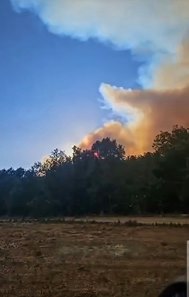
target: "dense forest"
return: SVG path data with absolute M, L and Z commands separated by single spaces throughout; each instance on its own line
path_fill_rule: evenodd
M 36 163 L 29 171 L 22 168 L 14 169 L 0 170 L 0 216 L 38 217 L 73 216 L 100 214 L 108 215 L 115 214 L 125 215 L 132 214 L 153 214 L 176 213 L 189 213 L 189 129 L 184 127 L 174 126 L 171 132 L 161 132 L 156 137 L 153 143 L 153 152 L 149 152 L 139 156 L 127 156 L 127 149 L 110 138 L 105 138 L 100 141 L 96 141 L 89 150 L 82 150 L 78 147 L 74 146 L 72 156 L 67 156 L 62 150 L 55 149 L 44 163 Z

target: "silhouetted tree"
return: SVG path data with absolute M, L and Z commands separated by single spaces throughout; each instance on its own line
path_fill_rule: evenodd
M 187 168 L 188 164 L 189 152 L 189 129 L 182 127 L 175 126 L 171 132 L 162 132 L 155 138 L 153 146 L 156 152 L 159 156 L 158 160 L 157 167 L 154 172 L 156 176 L 159 180 L 159 185 L 160 191 L 162 198 L 162 207 L 164 212 L 175 212 L 184 211 L 183 206 L 188 204 L 187 200 L 189 200 L 189 193 L 186 186 L 187 182 L 188 169 Z
M 15 169 L 0 170 L 0 216 L 19 216 L 23 217 L 30 216 L 34 217 L 49 216 L 58 216 L 96 214 L 137 214 L 183 212 L 189 212 L 189 129 L 182 127 L 175 126 L 171 132 L 160 132 L 156 137 L 153 144 L 154 152 L 149 154 L 149 152 L 139 156 L 126 156 L 124 147 L 113 140 L 106 138 L 96 141 L 90 149 L 84 150 L 76 146 L 73 147 L 73 153 L 72 157 L 67 156 L 63 151 L 56 149 L 42 162 L 35 163 L 29 171 L 22 168 Z

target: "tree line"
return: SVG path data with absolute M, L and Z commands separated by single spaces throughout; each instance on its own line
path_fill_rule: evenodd
M 189 209 L 189 129 L 184 127 L 174 126 L 171 132 L 161 132 L 155 138 L 153 144 L 153 152 L 149 152 L 138 156 L 127 156 L 125 148 L 115 140 L 107 138 L 95 142 L 90 149 L 84 150 L 74 145 L 73 152 L 72 156 L 67 156 L 63 151 L 55 149 L 43 163 L 36 163 L 28 170 L 21 168 L 15 169 L 0 170 L 0 216 L 36 217 L 98 215 L 158 214 L 171 213 L 188 213 Z

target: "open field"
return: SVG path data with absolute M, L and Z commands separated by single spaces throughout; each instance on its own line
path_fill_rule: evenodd
M 171 224 L 175 225 L 179 224 L 180 225 L 189 225 L 189 216 L 187 215 L 175 215 L 170 216 L 153 216 L 155 217 L 149 216 L 119 216 L 115 217 L 107 216 L 95 216 L 91 217 L 73 218 L 68 218 L 64 220 L 71 221 L 93 222 L 106 223 L 115 223 L 119 222 L 123 224 L 132 223 L 147 225 L 152 225 Z
M 189 237 L 189 226 L 151 226 L 147 225 L 141 226 L 129 226 L 122 224 L 100 223 L 96 224 L 71 222 L 67 223 L 41 223 L 37 222 L 23 223 L 11 223 L 5 222 L 0 224 L 0 296 L 7 297 L 36 297 L 40 296 L 49 297 L 118 297 L 133 296 L 138 297 L 151 296 L 157 296 L 161 289 L 171 280 L 185 272 L 186 256 L 186 241 Z

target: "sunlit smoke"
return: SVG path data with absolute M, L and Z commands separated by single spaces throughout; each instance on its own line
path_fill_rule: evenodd
M 163 1 L 151 0 L 113 0 L 109 1 L 105 0 L 39 0 L 11 0 L 14 8 L 18 11 L 26 9 L 36 13 L 51 32 L 60 35 L 70 36 L 84 41 L 90 38 L 96 38 L 102 42 L 110 42 L 118 48 L 129 49 L 136 55 L 142 56 L 148 63 L 145 67 L 145 71 L 140 72 L 140 81 L 145 85 L 152 75 L 151 70 L 154 71 L 165 57 L 170 57 L 174 58 L 177 54 L 178 47 L 187 36 L 189 29 L 189 0 L 167 0 Z M 150 66 L 155 64 L 155 68 Z
M 181 89 L 167 90 L 142 90 L 128 91 L 121 88 L 111 87 L 110 85 L 102 84 L 100 89 L 105 101 L 109 101 L 112 109 L 118 111 L 121 105 L 121 111 L 125 110 L 125 114 L 127 115 L 127 108 L 129 105 L 129 110 L 133 110 L 140 115 L 135 122 L 122 124 L 114 121 L 106 123 L 104 126 L 91 133 L 82 141 L 81 146 L 85 148 L 90 147 L 92 143 L 105 137 L 116 138 L 121 144 L 125 145 L 127 154 L 141 154 L 152 149 L 152 142 L 156 135 L 162 130 L 172 130 L 173 125 L 177 124 L 189 127 L 189 86 Z
M 139 70 L 138 79 L 143 90 L 128 90 L 124 88 L 119 88 L 106 84 L 101 84 L 99 90 L 106 106 L 115 114 L 125 119 L 125 123 L 113 120 L 106 123 L 101 127 L 84 138 L 81 144 L 82 148 L 88 148 L 96 140 L 108 136 L 116 139 L 126 146 L 127 154 L 139 154 L 151 149 L 152 142 L 156 134 L 163 130 L 170 130 L 174 124 L 189 126 L 189 19 L 189 0 L 183 0 L 131 0 L 94 0 L 10 0 L 17 11 L 28 9 L 36 13 L 47 27 L 50 32 L 63 36 L 68 36 L 84 41 L 92 37 L 102 42 L 110 42 L 118 49 L 129 49 L 135 58 L 140 57 L 144 64 Z

